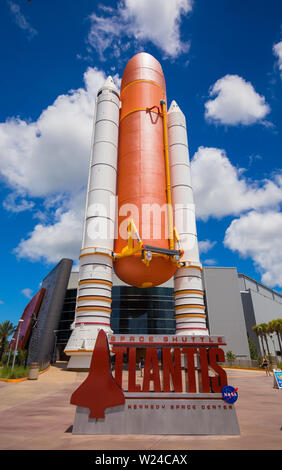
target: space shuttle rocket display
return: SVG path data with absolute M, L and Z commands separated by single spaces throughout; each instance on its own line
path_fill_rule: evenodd
M 160 285 L 174 277 L 176 335 L 208 335 L 206 319 L 201 265 L 199 255 L 185 116 L 174 100 L 167 112 L 166 87 L 163 72 L 160 63 L 148 53 L 139 53 L 130 60 L 125 68 L 119 92 L 110 76 L 97 93 L 85 213 L 75 317 L 70 338 L 64 351 L 70 357 L 68 368 L 89 368 L 92 353 L 98 333 L 102 329 L 108 334 L 112 333 L 110 324 L 111 312 L 112 271 L 127 284 L 144 289 Z

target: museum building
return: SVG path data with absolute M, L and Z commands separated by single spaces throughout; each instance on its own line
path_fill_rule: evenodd
M 243 274 L 239 274 L 236 268 L 212 267 L 203 267 L 203 276 L 205 292 L 205 303 L 207 311 L 207 324 L 210 335 L 219 334 L 225 337 L 227 345 L 223 349 L 232 351 L 239 360 L 250 360 L 249 339 L 252 342 L 257 352 L 262 355 L 261 345 L 252 329 L 257 323 L 267 323 L 276 318 L 282 317 L 282 295 Z M 42 368 L 57 360 L 67 360 L 64 350 L 71 333 L 71 326 L 74 321 L 78 280 L 78 272 L 72 271 L 73 260 L 63 258 L 43 280 L 41 288 L 24 310 L 19 343 L 20 347 L 28 349 L 28 363 L 38 362 Z M 111 329 L 116 334 L 156 334 L 175 335 L 174 296 L 173 278 L 161 286 L 144 289 L 127 285 L 113 274 Z M 280 355 L 277 339 L 274 334 L 270 346 L 271 354 Z

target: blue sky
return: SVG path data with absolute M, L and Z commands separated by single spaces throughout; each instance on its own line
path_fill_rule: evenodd
M 9 319 L 16 323 L 29 299 L 38 291 L 41 281 L 62 257 L 78 258 L 81 245 L 83 213 L 95 95 L 107 76 L 112 75 L 118 86 L 127 61 L 137 52 L 144 51 L 151 53 L 160 61 L 166 77 L 168 105 L 174 98 L 186 116 L 197 217 L 197 227 L 203 265 L 230 266 L 281 292 L 282 288 L 282 213 L 281 129 L 282 103 L 282 4 L 280 0 L 125 0 L 121 2 L 80 0 L 45 1 L 41 0 L 2 0 L 0 7 L 0 50 L 1 72 L 0 105 L 0 181 L 1 251 L 2 267 L 0 297 L 0 322 Z

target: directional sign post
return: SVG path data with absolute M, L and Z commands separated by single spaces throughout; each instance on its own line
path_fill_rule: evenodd
M 274 387 L 275 388 L 282 389 L 282 370 L 278 369 L 273 369 Z

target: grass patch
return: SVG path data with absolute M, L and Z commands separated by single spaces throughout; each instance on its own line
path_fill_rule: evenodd
M 11 379 L 17 379 L 27 377 L 29 372 L 29 367 L 19 366 L 15 366 L 12 373 L 11 367 L 10 367 L 5 366 L 0 369 L 0 378 Z

